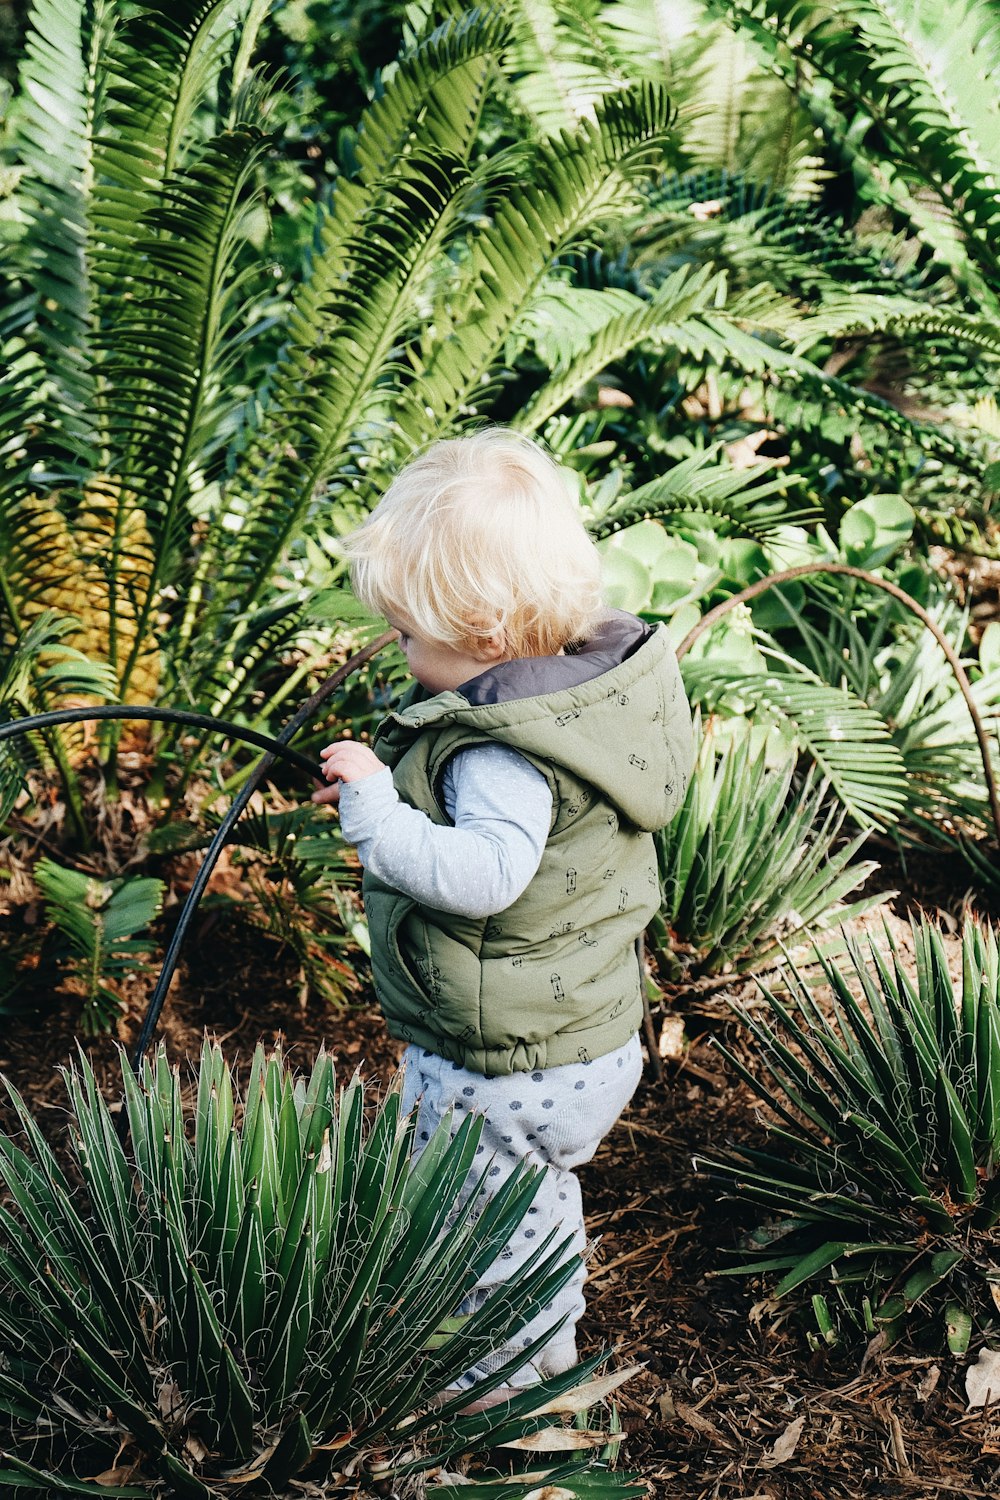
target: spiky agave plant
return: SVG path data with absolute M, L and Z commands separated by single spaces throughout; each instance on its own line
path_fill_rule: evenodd
M 0 1210 L 0 1480 L 13 1491 L 92 1493 L 82 1476 L 101 1472 L 101 1494 L 208 1496 L 279 1494 L 293 1478 L 307 1481 L 310 1494 L 383 1493 L 485 1440 L 507 1442 L 552 1425 L 551 1411 L 599 1362 L 594 1360 L 481 1415 L 461 1416 L 469 1394 L 441 1398 L 456 1377 L 536 1315 L 571 1272 L 573 1262 L 550 1236 L 521 1273 L 471 1317 L 454 1317 L 456 1307 L 521 1219 L 534 1192 L 534 1174 L 526 1168 L 489 1199 L 462 1193 L 475 1159 L 481 1123 L 468 1118 L 451 1137 L 443 1125 L 416 1162 L 410 1156 L 413 1128 L 392 1089 L 366 1120 L 363 1086 L 356 1076 L 339 1095 L 332 1060 L 321 1053 L 308 1079 L 294 1080 L 279 1055 L 256 1052 L 245 1098 L 239 1099 L 218 1045 L 205 1043 L 193 1122 L 185 1118 L 182 1082 L 161 1049 L 137 1080 L 123 1065 L 131 1157 L 124 1150 L 86 1058 L 67 1073 L 73 1162 L 67 1175 L 21 1099 L 8 1084 L 26 1144 L 0 1134 L 0 1174 L 6 1202 Z M 595 1494 L 638 1494 L 628 1482 L 607 1474 Z
M 851 940 L 849 966 L 819 963 L 830 993 L 822 995 L 794 970 L 785 996 L 764 987 L 772 1024 L 736 1007 L 753 1040 L 759 1071 L 722 1047 L 729 1062 L 770 1112 L 769 1143 L 763 1150 L 746 1147 L 699 1157 L 698 1164 L 741 1197 L 773 1214 L 768 1255 L 742 1266 L 742 1273 L 783 1272 L 774 1290 L 779 1297 L 821 1282 L 832 1284 L 842 1306 L 893 1336 L 910 1315 L 927 1324 L 944 1315 L 943 1333 L 955 1353 L 967 1347 L 973 1328 L 996 1325 L 1000 1263 L 1000 968 L 996 930 L 969 918 L 963 930 L 961 984 L 953 983 L 940 928 L 928 920 L 912 924 L 916 976 L 912 977 L 887 929 L 887 954 L 870 938 L 868 955 Z M 813 1300 L 822 1329 L 831 1337 L 836 1333 L 821 1295 Z
M 867 908 L 873 899 L 860 900 L 845 911 L 839 904 L 878 867 L 872 862 L 852 862 L 868 835 L 864 831 L 848 841 L 838 839 L 845 815 L 828 797 L 828 784 L 811 773 L 802 788 L 792 790 L 797 753 L 790 747 L 778 763 L 769 765 L 766 735 L 746 719 L 723 724 L 709 719 L 683 807 L 669 826 L 656 836 L 663 900 L 656 924 L 664 927 L 657 949 L 663 963 L 681 972 L 704 974 L 759 969 L 780 952 L 780 942 L 801 942 L 809 932 Z

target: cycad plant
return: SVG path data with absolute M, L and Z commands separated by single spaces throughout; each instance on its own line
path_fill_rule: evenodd
M 65 643 L 104 667 L 103 695 L 205 711 L 265 728 L 285 704 L 284 674 L 294 683 L 339 648 L 344 622 L 333 617 L 337 533 L 360 517 L 415 446 L 498 414 L 533 432 L 574 399 L 576 388 L 621 351 L 711 314 L 713 328 L 768 319 L 765 302 L 726 311 L 719 277 L 682 271 L 653 299 L 598 297 L 588 350 L 519 382 L 514 365 L 551 315 L 551 276 L 569 254 L 635 201 L 640 182 L 677 154 L 675 112 L 665 89 L 647 82 L 617 89 L 588 116 L 552 140 L 525 139 L 514 152 L 486 148 L 480 136 L 482 111 L 510 62 L 504 10 L 465 9 L 421 30 L 361 115 L 332 190 L 317 207 L 308 266 L 284 299 L 281 350 L 261 375 L 253 340 L 275 315 L 268 240 L 257 246 L 272 139 L 266 132 L 272 85 L 249 68 L 264 4 L 198 0 L 131 8 L 109 0 L 40 0 L 30 19 L 18 101 L 5 141 L 14 169 L 0 310 L 0 653 L 20 652 L 25 665 L 7 713 L 54 707 L 67 700 L 30 627 L 48 612 L 67 622 Z M 60 776 L 77 841 L 88 841 L 86 802 L 71 748 L 56 730 L 33 753 Z M 177 733 L 154 733 L 153 818 L 177 752 Z M 95 739 L 112 793 L 116 730 Z
M 516 153 L 483 151 L 479 135 L 482 108 L 506 65 L 509 28 L 501 10 L 467 9 L 428 29 L 401 58 L 361 118 L 331 194 L 317 210 L 312 256 L 300 283 L 290 291 L 281 351 L 261 379 L 252 355 L 255 330 L 273 309 L 267 253 L 251 247 L 265 193 L 269 84 L 248 66 L 265 4 L 199 0 L 134 8 L 96 0 L 41 0 L 32 15 L 10 145 L 17 169 L 3 334 L 2 449 L 8 459 L 0 489 L 0 633 L 8 650 L 46 607 L 78 620 L 69 644 L 106 664 L 114 695 L 258 719 L 274 698 L 260 687 L 275 658 L 322 656 L 337 633 L 322 592 L 339 574 L 319 545 L 363 512 L 413 447 L 491 414 L 534 327 L 532 312 L 559 260 L 635 199 L 638 183 L 675 153 L 674 110 L 664 89 L 647 83 L 615 91 L 586 119 L 552 141 L 526 140 Z M 616 337 L 626 347 L 720 302 L 717 279 L 682 277 Z M 71 813 L 82 823 L 81 799 L 64 755 Z M 35 672 L 31 706 L 52 705 Z M 622 310 L 603 303 L 605 321 Z
M 870 939 L 867 952 L 850 939 L 848 966 L 820 959 L 824 990 L 793 969 L 786 990 L 763 988 L 771 1021 L 737 1006 L 756 1055 L 752 1065 L 723 1047 L 727 1060 L 767 1110 L 768 1144 L 700 1155 L 697 1163 L 737 1197 L 768 1210 L 767 1254 L 748 1260 L 739 1273 L 782 1273 L 774 1286 L 777 1297 L 819 1288 L 813 1302 L 824 1334 L 835 1336 L 836 1312 L 831 1313 L 822 1289 L 832 1287 L 836 1304 L 859 1323 L 893 1336 L 911 1319 L 960 1353 L 974 1330 L 996 1327 L 1000 1260 L 1000 962 L 995 929 L 969 918 L 963 930 L 960 981 L 953 981 L 941 930 L 927 919 L 913 925 L 915 976 L 887 932 L 887 953 Z
M 916 295 L 916 287 L 849 289 L 826 301 L 804 328 L 800 350 L 817 363 L 829 361 L 889 395 L 893 407 L 919 411 L 924 429 L 938 428 L 936 461 L 914 471 L 906 492 L 917 502 L 924 493 L 941 510 L 939 461 L 952 470 L 946 447 L 953 446 L 955 495 L 936 529 L 941 538 L 978 550 L 986 528 L 995 547 L 990 501 L 997 479 L 995 438 L 989 414 L 998 379 L 996 317 L 1000 296 L 1000 261 L 995 244 L 1000 153 L 992 79 L 1000 49 L 1000 24 L 991 0 L 847 0 L 834 9 L 818 0 L 706 0 L 706 7 L 754 40 L 773 71 L 782 76 L 820 131 L 831 159 L 854 181 L 859 202 L 875 205 L 875 218 L 916 249 L 931 269 L 930 296 Z
M 357 1077 L 339 1091 L 330 1057 L 320 1055 L 308 1079 L 294 1080 L 279 1057 L 256 1052 L 245 1097 L 238 1097 L 218 1046 L 205 1044 L 192 1119 L 185 1114 L 183 1083 L 161 1050 L 137 1080 L 122 1059 L 131 1153 L 126 1152 L 86 1059 L 67 1074 L 72 1166 L 65 1172 L 17 1093 L 9 1088 L 25 1144 L 0 1135 L 0 1173 L 6 1202 L 0 1212 L 0 1414 L 0 1476 L 7 1492 L 93 1493 L 92 1475 L 107 1496 L 283 1495 L 293 1482 L 314 1495 L 401 1493 L 417 1477 L 471 1449 L 548 1430 L 548 1452 L 581 1444 L 561 1443 L 553 1413 L 578 1411 L 612 1382 L 599 1380 L 571 1395 L 599 1361 L 591 1362 L 481 1414 L 461 1416 L 470 1394 L 448 1395 L 448 1384 L 539 1312 L 572 1270 L 564 1246 L 547 1239 L 527 1266 L 475 1314 L 455 1317 L 457 1305 L 521 1220 L 534 1193 L 534 1173 L 521 1171 L 490 1199 L 464 1188 L 475 1163 L 481 1121 L 468 1118 L 451 1137 L 446 1122 L 414 1162 L 412 1119 L 401 1117 L 396 1090 L 372 1110 Z M 636 1487 L 597 1468 L 588 1472 L 587 1494 L 637 1495 Z M 545 1480 L 537 1474 L 503 1492 L 520 1497 Z M 550 1477 L 569 1480 L 565 1464 Z M 503 1382 L 502 1369 L 483 1388 Z
M 840 839 L 845 812 L 828 797 L 828 786 L 811 772 L 802 786 L 795 786 L 797 753 L 788 745 L 770 751 L 768 730 L 748 720 L 708 721 L 683 807 L 656 839 L 663 899 L 653 927 L 659 961 L 668 978 L 752 971 L 772 962 L 781 949 L 870 907 L 879 897 L 862 899 L 846 908 L 841 903 L 878 867 L 874 862 L 854 860 L 868 833 Z
M 89 1035 L 107 1027 L 121 1011 L 121 998 L 113 983 L 126 975 L 143 971 L 150 944 L 140 935 L 160 913 L 164 889 L 163 881 L 152 877 L 132 877 L 102 881 L 44 858 L 35 867 L 34 878 L 45 899 L 45 917 L 54 924 L 62 940 L 58 957 L 60 977 L 74 980 L 82 991 L 81 1029 Z

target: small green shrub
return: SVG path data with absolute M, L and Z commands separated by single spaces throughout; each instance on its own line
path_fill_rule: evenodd
M 742 1273 L 784 1272 L 774 1291 L 780 1297 L 823 1282 L 832 1284 L 841 1307 L 892 1338 L 909 1318 L 932 1326 L 956 1353 L 967 1347 L 973 1327 L 996 1327 L 1000 1270 L 1000 971 L 996 931 L 969 919 L 964 927 L 961 983 L 953 985 L 940 930 L 927 920 L 913 927 L 917 975 L 911 979 L 890 936 L 888 955 L 869 940 L 869 957 L 851 941 L 849 968 L 820 961 L 831 995 L 821 1000 L 798 971 L 790 977 L 787 997 L 763 988 L 773 1025 L 736 1007 L 755 1044 L 759 1073 L 722 1048 L 730 1063 L 772 1114 L 768 1149 L 739 1148 L 699 1158 L 698 1164 L 741 1197 L 773 1214 L 768 1257 L 743 1265 Z M 823 1297 L 816 1304 L 822 1332 L 833 1333 Z
M 103 880 L 43 858 L 35 865 L 34 878 L 45 899 L 45 914 L 60 934 L 59 968 L 61 976 L 76 980 L 83 989 L 81 1028 L 88 1035 L 109 1029 L 122 1010 L 122 999 L 112 983 L 126 974 L 144 970 L 150 942 L 139 935 L 160 913 L 165 883 L 151 876 Z
M 789 749 L 778 766 L 768 765 L 766 739 L 749 721 L 733 721 L 725 726 L 729 739 L 720 738 L 718 721 L 709 720 L 683 807 L 657 840 L 663 903 L 652 935 L 660 960 L 681 972 L 703 975 L 760 968 L 778 953 L 781 940 L 791 945 L 830 921 L 834 910 L 840 919 L 873 905 L 871 898 L 839 911 L 839 903 L 878 867 L 874 862 L 851 863 L 867 835 L 863 833 L 837 847 L 844 812 L 827 804 L 826 787 L 810 776 L 798 791 L 792 791 L 797 755 Z
M 553 1424 L 541 1409 L 577 1386 L 597 1365 L 596 1359 L 483 1414 L 461 1416 L 469 1394 L 440 1398 L 460 1374 L 536 1315 L 571 1272 L 575 1260 L 549 1237 L 521 1273 L 470 1317 L 454 1310 L 521 1220 L 533 1195 L 536 1174 L 525 1168 L 490 1199 L 460 1195 L 475 1159 L 482 1122 L 468 1118 L 451 1139 L 444 1124 L 415 1162 L 411 1157 L 413 1125 L 391 1090 L 366 1121 L 362 1084 L 357 1077 L 339 1095 L 331 1059 L 321 1054 L 307 1080 L 294 1080 L 278 1056 L 256 1052 L 246 1096 L 239 1100 L 218 1046 L 205 1044 L 193 1121 L 184 1117 L 181 1080 L 161 1049 L 137 1081 L 122 1062 L 133 1159 L 124 1151 L 86 1059 L 67 1074 L 74 1165 L 65 1174 L 20 1097 L 7 1085 L 26 1143 L 0 1138 L 0 1479 L 5 1494 L 31 1491 L 196 1497 L 282 1495 L 294 1478 L 314 1496 L 406 1492 L 413 1477 L 484 1444 L 509 1441 Z M 588 1494 L 639 1494 L 622 1478 L 591 1469 Z M 510 1369 L 496 1372 L 477 1392 L 501 1383 Z M 505 1490 L 513 1500 L 543 1480 Z

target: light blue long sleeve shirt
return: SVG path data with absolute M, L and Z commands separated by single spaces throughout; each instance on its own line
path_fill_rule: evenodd
M 453 755 L 442 777 L 442 799 L 454 826 L 435 824 L 426 814 L 401 802 L 388 769 L 342 787 L 339 805 L 343 836 L 354 845 L 365 868 L 384 882 L 432 909 L 474 918 L 490 916 L 506 909 L 524 892 L 538 868 L 551 823 L 552 795 L 546 778 L 524 756 L 504 745 L 476 745 Z

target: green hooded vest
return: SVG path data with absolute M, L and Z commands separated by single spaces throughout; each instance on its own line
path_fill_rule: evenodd
M 546 776 L 553 798 L 551 830 L 537 872 L 522 895 L 504 911 L 488 918 L 469 918 L 428 908 L 366 873 L 363 881 L 376 991 L 391 1034 L 488 1076 L 544 1068 L 594 1058 L 625 1044 L 637 1030 L 643 1013 L 635 941 L 659 906 L 660 892 L 652 831 L 666 823 L 683 799 L 693 759 L 690 715 L 672 646 L 663 626 L 653 631 L 631 616 L 613 610 L 592 638 L 571 655 L 505 662 L 456 689 L 430 696 L 418 685 L 380 726 L 373 748 L 391 770 L 399 796 L 439 824 L 449 823 L 440 792 L 448 758 L 469 746 L 498 742 L 519 751 Z

